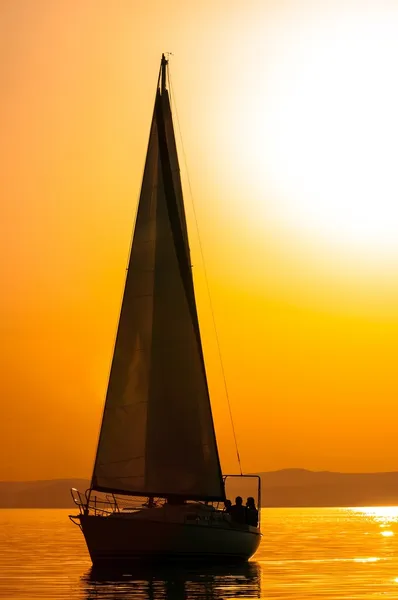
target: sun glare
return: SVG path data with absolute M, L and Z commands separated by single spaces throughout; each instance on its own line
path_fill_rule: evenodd
M 398 521 L 398 506 L 380 506 L 376 507 L 369 507 L 351 508 L 352 512 L 368 517 L 377 522 L 380 523 L 380 527 L 385 527 L 392 522 Z M 386 531 L 383 534 L 391 535 L 391 532 Z
M 374 255 L 398 255 L 398 79 L 396 71 L 398 56 L 398 11 L 381 4 L 370 10 L 352 14 L 318 15 L 287 31 L 283 22 L 266 31 L 262 60 L 248 68 L 244 77 L 246 92 L 241 92 L 241 109 L 247 104 L 235 145 L 241 167 L 252 187 L 249 191 L 256 218 L 271 219 L 290 229 L 327 245 Z

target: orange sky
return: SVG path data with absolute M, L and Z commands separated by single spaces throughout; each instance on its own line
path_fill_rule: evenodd
M 398 468 L 396 357 L 398 353 L 398 182 L 396 177 L 398 88 L 396 82 L 398 8 L 394 1 L 259 0 L 214 2 L 71 0 L 4 0 L 0 7 L 0 38 L 2 42 L 0 175 L 3 193 L 1 207 L 0 394 L 3 415 L 0 424 L 0 480 L 90 476 L 105 392 L 133 222 L 143 167 L 161 51 L 172 51 L 171 74 L 244 471 L 298 467 L 347 471 L 380 471 Z M 231 431 L 189 193 L 185 196 L 203 340 L 223 470 L 236 471 Z M 188 183 L 182 155 L 183 181 Z

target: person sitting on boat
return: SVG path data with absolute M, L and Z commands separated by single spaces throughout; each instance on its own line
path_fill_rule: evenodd
M 235 499 L 235 505 L 231 506 L 230 510 L 230 514 L 233 521 L 237 523 L 244 524 L 246 523 L 246 514 L 247 510 L 245 506 L 243 506 L 243 502 L 242 497 L 238 496 Z
M 249 497 L 247 498 L 246 507 L 246 520 L 247 524 L 256 527 L 258 526 L 258 510 L 257 510 L 255 505 L 255 501 L 253 497 Z
M 227 499 L 226 499 L 224 503 L 225 509 L 224 507 L 224 511 L 227 513 L 230 513 L 231 511 L 232 504 L 231 500 Z

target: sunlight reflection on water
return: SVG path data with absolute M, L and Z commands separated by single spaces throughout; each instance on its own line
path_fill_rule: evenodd
M 112 599 L 157 600 L 208 600 L 226 598 L 253 598 L 289 600 L 398 599 L 398 591 L 398 507 L 388 508 L 368 507 L 364 508 L 318 509 L 264 509 L 262 516 L 263 541 L 254 561 L 238 567 L 159 568 L 108 572 L 93 570 L 79 529 L 67 520 L 68 510 L 0 510 L 0 598 L 10 600 L 40 599 L 45 600 L 108 600 Z

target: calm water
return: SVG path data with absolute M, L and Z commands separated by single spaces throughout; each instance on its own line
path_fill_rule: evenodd
M 118 575 L 100 574 L 93 572 L 81 533 L 67 518 L 69 510 L 0 510 L 0 598 L 11 600 L 33 599 L 104 600 L 114 599 L 157 600 L 209 600 L 227 598 L 302 599 L 398 599 L 398 508 L 354 509 L 263 509 L 263 542 L 254 560 L 243 567 L 180 570 L 167 568 L 133 572 L 127 571 Z

